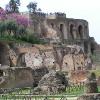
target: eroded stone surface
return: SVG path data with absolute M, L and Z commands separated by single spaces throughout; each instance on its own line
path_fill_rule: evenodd
M 51 71 L 47 74 L 45 74 L 39 82 L 38 87 L 37 87 L 33 90 L 33 94 L 38 93 L 39 95 L 39 91 L 41 94 L 54 94 L 66 91 L 66 87 L 68 86 L 68 80 L 66 80 L 65 76 L 63 76 L 65 75 L 60 72 L 56 72 L 53 70 Z
M 99 94 L 94 93 L 92 94 L 84 95 L 80 96 L 77 100 L 100 100 L 100 94 L 98 93 Z
M 88 64 L 85 64 L 85 63 L 87 59 L 84 55 L 83 49 L 80 47 L 75 45 L 69 46 L 63 45 L 65 46 L 55 45 L 57 46 L 53 45 L 25 45 L 24 43 L 24 46 L 20 44 L 19 46 L 17 45 L 16 45 L 13 47 L 9 46 L 9 44 L 7 44 L 8 46 L 7 57 L 8 59 L 6 60 L 10 63 L 5 64 L 11 67 L 22 67 L 26 68 L 29 67 L 33 69 L 31 70 L 38 70 L 44 68 L 44 67 L 47 68 L 48 71 L 52 70 L 59 71 L 68 72 L 75 71 L 80 70 L 78 71 L 88 69 Z M 80 78 L 80 81 L 83 81 L 83 78 Z M 42 75 L 46 74 L 44 73 L 42 74 L 40 75 Z M 5 51 L 2 53 L 5 54 Z M 75 74 L 77 78 L 77 76 L 75 73 L 74 76 Z M 82 75 L 85 76 L 85 74 Z M 2 62 L 2 57 L 1 60 Z M 1 72 L 2 74 L 2 71 Z M 39 75 L 38 76 L 39 78 Z M 40 78 L 39 79 L 40 81 Z

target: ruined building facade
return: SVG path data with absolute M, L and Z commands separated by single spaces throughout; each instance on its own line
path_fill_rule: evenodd
M 91 59 L 88 58 L 87 54 L 92 52 L 94 50 L 93 45 L 94 41 L 91 37 L 90 39 L 89 33 L 88 22 L 84 20 L 78 19 L 76 19 L 66 18 L 66 15 L 62 13 L 58 13 L 47 15 L 43 13 L 31 13 L 33 14 L 22 13 L 26 16 L 32 19 L 33 23 L 32 28 L 34 33 L 40 38 L 46 41 L 46 44 L 35 44 L 21 43 L 7 42 L 1 41 L 0 44 L 0 87 L 27 87 L 32 86 L 33 83 L 38 83 L 42 77 L 43 76 L 48 72 L 51 70 L 60 71 L 65 72 L 63 73 L 68 73 L 68 77 L 73 81 L 73 83 L 79 82 L 84 80 L 87 73 L 84 72 L 88 69 L 91 69 L 92 67 Z
M 38 33 L 38 36 L 40 36 L 40 38 L 45 40 L 46 42 L 60 44 L 67 44 L 71 45 L 75 44 L 81 46 L 82 46 L 86 54 L 87 53 L 93 53 L 94 48 L 92 39 L 89 35 L 89 29 L 88 22 L 86 20 L 80 19 L 66 18 L 66 14 L 62 13 L 60 13 L 48 14 L 48 15 L 43 13 L 37 12 L 35 13 L 29 14 L 25 13 L 21 13 L 24 14 L 26 16 L 31 17 L 31 18 L 33 21 L 33 26 L 32 26 L 34 30 L 34 33 Z

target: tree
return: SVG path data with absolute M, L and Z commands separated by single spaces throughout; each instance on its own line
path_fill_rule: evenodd
M 9 12 L 12 13 L 18 13 L 19 11 L 19 7 L 17 6 L 20 6 L 20 0 L 11 0 L 8 2 L 10 3 L 6 5 L 6 10 L 9 14 Z
M 42 11 L 41 8 L 37 8 L 39 9 L 36 11 L 41 12 Z
M 10 20 L 11 19 L 15 20 L 17 24 L 22 26 L 26 28 L 27 27 L 31 25 L 32 24 L 32 20 L 30 19 L 26 16 L 15 13 L 14 14 L 10 14 L 9 18 L 10 16 Z
M 29 10 L 29 12 L 36 12 L 37 10 L 37 3 L 35 2 L 30 2 L 27 6 L 27 7 Z

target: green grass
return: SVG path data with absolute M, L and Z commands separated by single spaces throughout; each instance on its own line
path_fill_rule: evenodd
M 22 40 L 11 37 L 0 37 L 0 41 L 7 42 L 19 42 L 17 43 L 21 42 L 19 43 L 25 43 L 25 41 L 22 41 Z
M 45 42 L 44 41 L 39 39 L 38 37 L 34 37 L 34 35 L 27 35 L 20 37 L 18 35 L 18 37 L 7 35 L 3 35 L 5 36 L 0 36 L 0 41 L 11 42 L 25 43 L 39 44 L 45 44 Z
M 27 88 L 21 89 L 18 91 L 13 92 L 8 94 L 4 94 L 2 95 L 4 96 L 0 95 L 0 100 L 24 100 L 26 97 L 26 100 L 29 100 L 27 99 L 31 98 L 31 100 L 44 100 L 45 96 L 46 97 L 50 100 L 52 99 L 59 100 L 62 98 L 71 98 L 69 99 L 68 100 L 72 99 L 70 100 L 75 100 L 72 98 L 75 98 L 83 94 L 84 94 L 84 88 L 85 90 L 84 86 L 78 87 L 77 85 L 76 87 L 72 88 L 74 87 L 70 88 L 68 88 L 67 87 L 66 92 L 60 94 L 52 95 L 33 95 L 28 93 L 30 93 L 30 89 L 33 90 L 31 88 Z M 98 86 L 99 91 L 100 93 L 100 86 Z
M 79 87 L 77 86 L 75 87 L 70 87 L 66 88 L 66 91 L 62 93 L 53 94 L 56 95 L 74 95 L 78 96 L 84 93 L 84 86 Z M 23 88 L 25 89 L 21 89 L 14 91 L 16 92 L 7 93 L 10 95 L 16 95 L 14 94 L 21 95 L 28 95 L 32 94 L 32 90 L 34 89 L 31 88 Z
M 42 96 L 38 96 L 30 95 L 32 96 L 28 95 L 19 95 L 21 96 L 15 95 L 10 96 L 6 95 L 2 95 L 4 96 L 0 96 L 0 100 L 44 100 L 44 99 L 49 100 L 68 100 L 72 99 L 70 100 L 75 100 L 71 98 L 74 98 L 76 97 L 67 96 L 63 95 L 62 97 L 62 95 L 56 96 L 45 96 L 47 95 Z M 69 98 L 71 99 L 67 99 Z M 32 99 L 30 99 L 30 98 L 31 98 Z
M 77 86 L 73 87 L 70 87 L 66 88 L 66 90 L 65 94 L 70 95 L 74 95 L 78 96 L 84 93 L 84 86 Z
M 50 99 L 51 98 L 56 98 L 57 99 L 58 98 L 59 99 L 63 97 L 64 96 L 69 97 L 67 98 L 72 98 L 77 97 L 85 93 L 85 86 L 71 86 L 73 87 L 68 87 L 66 88 L 66 92 L 60 93 L 61 94 L 57 94 L 53 95 L 55 94 L 51 95 L 34 95 L 33 96 L 32 91 L 34 89 L 30 88 L 25 88 L 14 91 L 16 92 L 7 93 L 9 94 L 4 94 L 3 97 L 0 95 L 0 100 L 1 100 L 2 97 L 2 100 L 12 100 L 10 99 L 14 100 L 12 99 L 16 100 L 16 98 L 20 100 L 23 100 L 25 98 L 29 98 L 31 95 L 32 100 L 34 99 L 34 98 L 38 100 L 38 99 L 42 99 L 46 97 L 46 96 Z M 98 89 L 100 93 L 100 86 L 98 86 Z M 7 98 L 9 99 L 4 99 Z

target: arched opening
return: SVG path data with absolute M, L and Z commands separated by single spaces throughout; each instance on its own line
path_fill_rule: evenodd
M 74 33 L 73 35 L 74 25 L 71 24 L 70 27 L 70 33 L 71 39 L 74 39 Z
M 63 34 L 64 26 L 63 24 L 60 24 L 60 30 Z
M 59 29 L 61 33 L 61 37 L 63 41 L 64 38 L 64 24 L 60 24 Z
M 25 58 L 25 53 L 21 53 L 18 57 L 17 62 L 17 66 L 19 66 L 26 67 Z
M 78 28 L 79 38 L 82 39 L 83 39 L 83 28 L 80 24 Z

